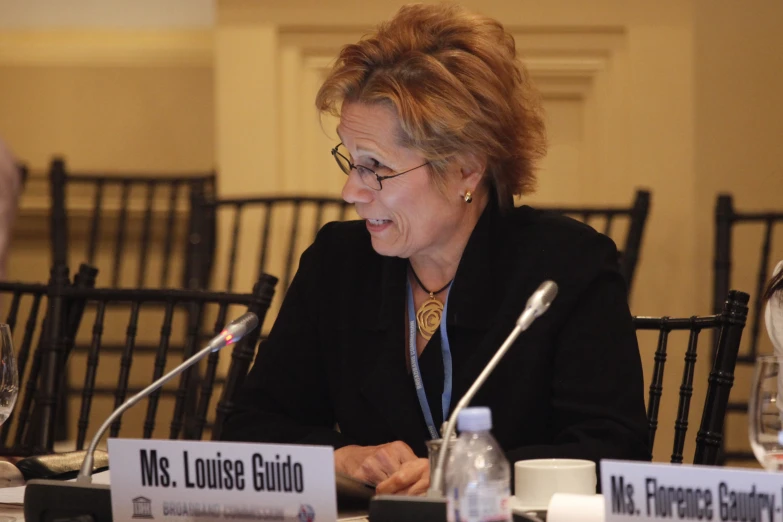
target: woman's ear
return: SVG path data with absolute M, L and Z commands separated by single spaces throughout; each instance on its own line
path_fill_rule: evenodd
M 486 166 L 486 160 L 473 153 L 468 153 L 461 156 L 460 161 L 460 173 L 463 186 L 474 192 L 485 176 Z

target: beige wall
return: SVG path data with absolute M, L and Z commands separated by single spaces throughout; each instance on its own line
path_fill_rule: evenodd
M 210 31 L 140 31 L 126 32 L 54 30 L 0 32 L 0 133 L 18 156 L 33 169 L 32 176 L 23 196 L 9 267 L 9 278 L 40 280 L 48 274 L 49 258 L 45 215 L 49 197 L 45 172 L 52 155 L 63 155 L 72 169 L 92 171 L 159 172 L 182 172 L 205 171 L 214 168 L 214 86 L 212 62 L 212 36 Z M 76 244 L 72 249 L 82 251 L 82 245 Z M 77 198 L 81 195 L 70 193 L 68 197 Z
M 57 0 L 0 0 L 0 28 L 18 29 L 67 28 L 142 28 L 179 28 L 211 27 L 214 22 L 214 0 L 71 0 L 64 2 Z
M 776 98 L 782 87 L 779 29 L 783 6 L 767 0 L 716 3 L 705 0 L 669 0 L 653 3 L 621 0 L 522 2 L 503 0 L 469 0 L 465 4 L 503 21 L 516 37 L 519 51 L 544 95 L 551 140 L 550 154 L 542 165 L 538 193 L 526 199 L 531 203 L 628 204 L 636 187 L 651 189 L 653 202 L 632 301 L 633 313 L 683 315 L 710 312 L 712 240 L 712 208 L 717 190 L 733 190 L 741 207 L 780 206 L 782 149 L 777 144 L 783 112 Z M 65 153 L 74 165 L 86 168 L 190 170 L 220 166 L 219 191 L 224 195 L 279 192 L 338 193 L 342 181 L 327 152 L 333 141 L 334 121 L 325 120 L 323 131 L 313 108 L 313 96 L 338 49 L 393 13 L 401 2 L 314 0 L 218 0 L 214 31 L 148 30 L 141 32 L 91 31 L 0 32 L 0 131 L 32 166 L 43 169 L 51 153 Z M 11 265 L 13 277 L 44 273 L 48 264 L 40 233 L 46 202 L 45 184 L 33 185 L 26 197 Z M 671 356 L 656 459 L 667 459 L 682 362 Z M 249 248 L 244 254 L 240 286 L 248 287 L 255 273 Z M 643 360 L 652 361 L 653 339 L 642 339 Z M 731 437 L 744 444 L 741 420 Z M 690 418 L 695 431 L 701 411 L 696 407 Z M 748 290 L 754 283 L 740 279 L 735 286 Z M 738 380 L 737 390 L 747 389 L 746 380 Z M 229 224 L 220 222 L 224 237 Z

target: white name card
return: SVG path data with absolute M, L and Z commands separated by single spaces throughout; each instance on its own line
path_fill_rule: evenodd
M 333 450 L 331 447 L 214 442 L 124 439 L 109 439 L 109 453 L 111 477 L 111 500 L 114 521 L 163 520 L 220 520 L 241 522 L 254 521 L 336 522 L 337 516 Z
M 604 460 L 601 464 L 601 483 L 605 504 L 607 522 L 674 520 L 690 521 L 773 522 L 783 522 L 783 474 L 752 470 L 704 466 L 642 463 L 638 462 Z

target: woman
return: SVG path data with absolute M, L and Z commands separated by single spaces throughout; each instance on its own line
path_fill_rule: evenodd
M 333 445 L 337 470 L 378 485 L 378 492 L 416 494 L 427 490 L 429 475 L 425 440 L 439 436 L 438 428 L 512 329 L 531 292 L 544 280 L 553 279 L 561 289 L 551 309 L 518 339 L 472 403 L 493 409 L 494 434 L 511 461 L 539 457 L 650 459 L 640 360 L 614 243 L 588 226 L 527 207 L 513 208 L 513 196 L 528 193 L 534 183 L 534 163 L 543 155 L 545 140 L 539 104 L 524 70 L 515 60 L 514 40 L 497 21 L 444 5 L 411 5 L 356 44 L 345 47 L 315 100 L 320 111 L 339 115 L 339 144 L 331 152 L 347 177 L 342 194 L 364 221 L 327 224 L 304 255 L 267 342 L 263 345 L 223 431 L 226 439 Z
M 779 357 L 783 357 L 783 261 L 779 261 L 773 272 L 773 277 L 770 282 L 765 293 L 764 298 L 767 302 L 765 313 L 765 321 L 768 333 L 773 345 L 775 354 Z

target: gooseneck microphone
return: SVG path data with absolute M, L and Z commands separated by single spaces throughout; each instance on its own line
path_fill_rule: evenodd
M 46 511 L 46 519 L 78 517 L 82 515 L 89 516 L 96 521 L 104 519 L 111 520 L 111 510 L 108 485 L 92 484 L 92 474 L 95 450 L 104 433 L 119 416 L 167 382 L 209 354 L 240 340 L 258 326 L 259 320 L 256 314 L 248 312 L 230 323 L 201 350 L 127 400 L 112 413 L 100 427 L 90 442 L 75 483 L 52 480 L 32 480 L 27 483 L 24 502 L 26 520 L 39 520 Z M 90 507 L 80 509 L 80 505 Z
M 256 328 L 258 324 L 258 318 L 254 313 L 248 312 L 226 326 L 222 332 L 211 340 L 206 347 L 154 382 L 129 399 L 116 409 L 104 422 L 97 431 L 88 447 L 81 469 L 76 479 L 77 483 L 91 483 L 91 478 L 96 447 L 103 435 L 112 423 L 127 410 L 146 397 L 165 383 L 210 353 L 219 350 L 224 347 L 238 341 L 248 333 Z
M 548 309 L 557 294 L 558 287 L 553 281 L 544 281 L 528 300 L 524 310 L 518 319 L 513 330 L 465 394 L 459 401 L 451 415 L 444 431 L 436 465 L 431 471 L 430 487 L 425 497 L 392 495 L 379 495 L 371 499 L 369 511 L 369 522 L 396 522 L 403 520 L 410 522 L 446 522 L 447 516 L 446 501 L 443 497 L 442 488 L 444 470 L 449 444 L 459 412 L 467 406 L 520 334 Z
M 446 522 L 446 500 L 443 496 L 443 468 L 445 467 L 449 444 L 460 411 L 467 406 L 520 334 L 529 328 L 532 323 L 548 309 L 557 294 L 557 285 L 551 281 L 544 281 L 530 297 L 512 332 L 498 349 L 454 409 L 444 430 L 443 439 L 435 468 L 431 470 L 430 488 L 424 497 L 393 495 L 378 495 L 370 499 L 369 522 L 396 522 L 403 520 L 410 522 Z
M 438 455 L 437 464 L 432 473 L 432 478 L 427 497 L 442 497 L 442 489 L 443 475 L 449 444 L 459 412 L 467 406 L 520 334 L 529 328 L 533 321 L 544 313 L 549 307 L 557 294 L 558 286 L 552 281 L 544 281 L 527 301 L 525 308 L 516 323 L 515 327 L 501 346 L 473 383 L 464 396 L 460 399 L 449 418 L 445 431 L 442 435 L 441 449 Z

